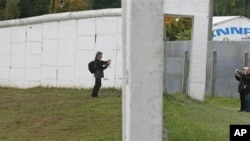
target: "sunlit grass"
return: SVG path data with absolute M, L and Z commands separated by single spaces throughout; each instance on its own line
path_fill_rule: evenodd
M 102 89 L 100 92 L 100 98 L 91 98 L 90 96 L 91 90 L 73 89 L 37 88 L 24 90 L 18 89 L 6 89 L 0 88 L 0 141 L 30 141 L 28 140 L 36 141 L 117 141 L 121 140 L 121 104 L 120 91 L 113 89 Z
M 209 97 L 206 97 L 206 101 L 204 103 L 192 100 L 185 95 L 181 94 L 174 95 L 165 95 L 164 100 L 164 118 L 167 126 L 169 130 L 169 134 L 170 141 L 228 141 L 230 136 L 229 135 L 229 124 L 249 124 L 250 122 L 249 117 L 250 113 L 242 112 L 238 112 L 239 108 L 239 99 L 235 98 Z
M 74 89 L 52 88 L 42 88 L 38 88 L 26 89 L 0 88 L 0 141 L 122 141 L 122 130 L 121 90 L 113 89 L 100 89 L 99 98 L 91 98 L 91 89 Z M 188 95 L 180 94 L 171 95 L 166 93 L 163 97 L 164 101 L 163 110 L 165 125 L 168 127 L 169 141 L 229 141 L 229 124 L 250 124 L 250 113 L 242 112 L 237 112 L 240 102 L 238 98 L 206 97 L 205 103 L 189 99 Z

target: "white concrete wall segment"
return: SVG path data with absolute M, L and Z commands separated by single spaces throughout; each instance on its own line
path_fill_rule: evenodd
M 189 87 L 188 93 L 190 97 L 203 101 L 204 100 L 205 92 L 206 67 L 207 42 L 210 37 L 211 36 L 209 30 L 212 28 L 208 26 L 212 25 L 211 24 L 211 13 L 212 8 L 213 0 L 196 0 L 191 2 L 186 0 L 164 0 L 164 14 L 172 15 L 176 15 L 189 16 L 193 17 L 193 22 L 192 43 L 191 58 L 189 74 Z
M 0 61 L 0 85 L 3 86 L 9 86 L 10 71 L 11 61 L 11 32 L 11 28 L 7 28 L 3 29 L 0 29 Z
M 241 68 L 244 66 L 249 66 L 250 59 L 249 57 L 250 49 L 250 45 L 249 41 L 227 41 L 229 42 L 221 41 L 209 41 L 208 44 L 206 71 L 206 94 L 209 95 L 219 96 L 234 97 L 239 97 L 237 90 L 238 83 L 235 79 L 232 72 L 237 68 Z M 189 76 L 183 72 L 187 72 L 188 67 L 184 67 L 184 62 L 189 63 L 190 58 L 190 54 L 192 46 L 191 41 L 175 41 L 173 42 L 166 42 L 166 58 L 165 56 L 166 61 L 165 65 L 166 69 L 165 79 L 168 83 L 167 82 L 165 92 L 174 94 L 177 93 L 182 93 L 183 91 L 181 86 L 185 84 L 186 87 L 188 83 L 187 79 Z M 188 51 L 188 55 L 186 59 L 185 57 L 186 51 Z M 248 61 L 248 65 L 245 65 L 245 61 Z M 186 88 L 185 88 L 184 92 L 187 92 Z
M 121 16 L 121 11 L 123 11 L 119 8 L 116 8 L 112 9 L 107 9 L 97 10 L 93 10 L 81 12 L 75 12 L 71 13 L 71 18 L 76 19 L 83 19 L 95 17 L 114 17 Z
M 122 2 L 122 38 L 121 42 L 123 47 L 122 48 L 122 84 L 122 141 L 127 141 L 129 136 L 129 118 L 130 114 L 128 113 L 127 104 L 129 101 L 128 102 L 127 87 L 127 34 L 128 36 L 127 27 L 127 21 L 126 23 L 127 17 L 127 13 L 128 7 L 126 3 L 128 2 L 125 0 L 120 1 Z
M 122 23 L 126 25 L 123 30 L 123 37 L 125 36 L 126 40 L 122 48 L 126 48 L 126 53 L 125 57 L 126 63 L 124 67 L 127 72 L 124 76 L 124 89 L 126 93 L 123 97 L 124 102 L 123 106 L 123 118 L 125 118 L 123 125 L 124 126 L 123 130 L 123 141 L 162 141 L 162 107 L 163 85 L 163 13 L 163 1 L 159 0 L 155 1 L 149 0 L 126 0 L 125 9 L 122 16 L 126 15 Z
M 27 88 L 28 88 L 41 85 L 41 73 L 42 55 L 42 33 L 43 25 L 41 24 L 36 24 L 32 25 L 26 26 L 26 30 L 25 57 L 25 66 L 24 87 Z
M 192 0 L 194 1 L 186 0 L 164 0 L 164 12 L 165 14 L 174 15 L 191 16 L 197 15 L 202 16 L 207 16 L 207 15 L 209 11 L 208 7 L 210 3 L 210 0 Z
M 34 17 L 27 18 L 14 20 L 2 21 L 0 23 L 0 27 L 18 26 L 23 25 L 38 24 L 51 22 L 67 20 L 85 19 L 89 18 L 106 17 L 114 17 L 121 16 L 121 9 L 116 9 L 109 9 L 93 10 L 89 11 L 71 12 L 55 14 L 45 15 Z
M 77 29 L 78 27 L 77 34 L 80 35 L 95 35 L 96 27 L 96 23 L 95 25 L 96 19 L 94 18 L 91 18 L 87 19 L 79 19 L 78 21 L 78 25 Z
M 17 20 L 3 21 L 0 22 L 0 71 L 0 86 L 7 86 L 25 88 L 38 86 L 59 87 L 75 87 L 80 88 L 93 87 L 93 76 L 88 70 L 88 65 L 89 61 L 94 59 L 96 52 L 100 50 L 104 53 L 104 59 L 112 59 L 113 61 L 110 68 L 105 72 L 105 78 L 103 84 L 104 87 L 120 87 L 116 83 L 121 84 L 121 73 L 116 71 L 121 71 L 121 42 L 121 15 L 121 9 L 107 9 L 103 10 L 99 10 L 76 12 L 65 13 L 46 15 Z
M 10 72 L 9 85 L 12 87 L 25 87 L 24 83 L 25 73 L 25 61 L 26 47 L 25 49 L 26 43 L 26 26 L 22 26 L 20 27 L 15 27 L 10 30 L 11 38 L 11 44 L 10 49 L 11 47 L 10 64 Z

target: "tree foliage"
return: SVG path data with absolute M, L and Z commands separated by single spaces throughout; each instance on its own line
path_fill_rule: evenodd
M 121 0 L 93 0 L 92 7 L 92 9 L 99 9 L 114 8 L 121 8 Z
M 6 4 L 6 0 L 0 0 L 0 10 L 3 10 L 5 8 Z
M 250 1 L 248 0 L 214 0 L 214 16 L 226 16 L 241 15 L 250 18 Z
M 190 40 L 191 38 L 192 19 L 191 18 L 177 17 L 165 17 L 165 27 L 167 40 L 173 41 L 176 40 Z
M 250 18 L 250 1 L 248 0 L 214 0 L 214 4 L 213 13 L 214 16 L 232 16 L 241 15 Z M 166 34 L 167 39 L 171 41 L 178 40 L 189 40 L 191 39 L 192 27 L 192 20 L 190 19 L 188 20 L 184 18 L 179 18 L 179 19 L 178 23 L 172 16 L 172 20 L 170 16 L 169 18 L 165 18 Z
M 92 0 L 63 0 L 64 3 L 62 7 L 61 5 L 60 7 L 59 0 L 0 0 L 0 20 L 23 18 L 41 15 L 46 14 L 48 14 L 52 12 L 52 5 L 53 1 L 55 2 L 56 6 L 53 11 L 58 13 L 60 12 L 79 11 L 91 9 L 91 6 Z
M 50 4 L 50 0 L 20 0 L 19 5 L 18 5 L 20 8 L 20 14 L 19 18 L 23 18 L 35 16 L 46 14 L 48 13 Z
M 35 16 L 52 13 L 57 12 L 55 13 L 63 12 L 78 11 L 94 9 L 117 8 L 121 8 L 121 0 L 0 0 L 0 20 L 6 20 L 10 19 L 23 18 Z M 213 13 L 214 16 L 225 16 L 242 15 L 246 17 L 250 18 L 250 0 L 214 0 L 214 4 Z M 191 40 L 192 24 L 192 19 L 190 18 L 179 17 L 177 22 L 175 17 L 169 17 L 165 19 L 165 28 L 167 39 L 172 41 L 175 40 Z M 63 5 L 59 5 L 60 1 L 63 1 Z M 53 2 L 56 4 L 53 6 Z
M 56 12 L 59 13 L 64 12 L 75 11 L 79 11 L 86 10 L 90 9 L 90 6 L 87 1 L 83 0 L 64 0 L 64 4 L 63 5 L 57 4 L 56 8 Z
M 6 4 L 6 0 L 0 0 L 0 20 L 4 20 L 4 11 Z
M 8 0 L 5 7 L 3 11 L 3 17 L 5 20 L 18 18 L 20 13 L 19 7 L 18 6 L 19 0 Z

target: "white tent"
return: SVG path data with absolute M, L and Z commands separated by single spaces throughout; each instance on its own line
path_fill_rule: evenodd
M 213 19 L 213 40 L 218 41 L 243 41 L 250 40 L 250 19 L 247 18 L 243 16 L 214 16 Z

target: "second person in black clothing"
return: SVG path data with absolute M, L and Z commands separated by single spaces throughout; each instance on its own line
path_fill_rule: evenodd
M 245 67 L 241 70 L 236 69 L 235 72 L 235 76 L 236 80 L 238 80 L 239 81 L 238 90 L 240 94 L 240 96 L 241 106 L 240 111 L 246 111 L 250 112 L 250 69 L 247 67 Z
M 243 72 L 243 70 L 240 70 L 236 69 L 234 73 L 235 75 L 236 80 L 239 81 L 238 87 L 238 91 L 240 95 L 240 110 L 238 111 L 246 111 L 246 105 L 245 103 L 246 99 L 245 101 L 246 91 L 246 87 L 245 80 Z
M 95 83 L 94 87 L 92 91 L 92 95 L 90 96 L 94 97 L 98 97 L 98 92 L 102 84 L 101 80 L 104 76 L 104 72 L 103 71 L 110 65 L 111 61 L 110 59 L 107 61 L 100 60 L 102 59 L 102 57 L 103 53 L 99 51 L 96 54 L 95 58 L 95 62 L 94 64 L 96 71 L 94 74 L 95 79 Z

